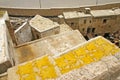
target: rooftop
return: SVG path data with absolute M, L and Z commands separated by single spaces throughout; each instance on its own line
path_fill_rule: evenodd
M 65 18 L 66 19 L 75 18 L 79 18 L 78 12 L 76 11 L 72 11 L 74 12 L 63 12 L 63 14 Z
M 80 12 L 75 11 L 71 12 L 63 12 L 63 14 L 66 20 L 67 19 L 76 18 L 89 17 L 92 15 L 90 14 L 85 14 L 84 12 Z
M 95 79 L 96 80 L 101 80 L 101 78 L 105 80 L 110 80 L 113 77 L 109 76 L 105 77 L 106 78 L 101 77 L 102 74 L 102 77 L 104 73 L 105 76 L 111 72 L 111 74 L 117 74 L 119 69 L 118 67 L 120 66 L 119 61 L 114 55 L 117 53 L 119 54 L 120 50 L 120 49 L 113 44 L 109 42 L 109 41 L 104 38 L 100 36 L 95 38 L 94 38 L 81 44 L 75 46 L 75 47 L 68 51 L 66 51 L 62 54 L 55 56 L 51 57 L 47 55 L 45 55 L 43 56 L 30 61 L 28 61 L 26 62 L 13 67 L 8 70 L 8 80 L 18 80 L 22 79 L 37 80 L 44 80 L 42 79 L 48 80 L 52 79 L 53 80 L 74 80 L 80 79 L 82 80 L 84 79 L 88 80 L 92 79 L 91 80 Z M 68 79 L 65 75 L 63 79 L 56 79 L 62 75 L 60 74 L 64 75 L 70 72 L 70 71 L 82 69 L 84 68 L 86 70 L 82 71 L 80 74 L 79 71 L 77 74 L 74 73 L 73 75 L 69 75 L 70 78 Z M 89 78 L 89 76 L 86 78 L 85 76 L 86 74 L 83 74 L 84 73 L 86 72 L 87 69 L 87 74 L 89 73 L 92 73 L 93 75 L 93 76 Z M 37 74 L 33 74 L 37 72 L 40 72 Z M 76 75 L 77 75 L 78 78 L 75 79 Z M 112 54 L 113 56 L 111 56 Z M 114 73 L 112 73 L 113 71 Z M 108 79 L 109 77 L 110 79 Z M 115 78 L 114 80 L 116 80 Z M 100 61 L 102 62 L 99 62 Z M 107 67 L 108 66 L 110 67 Z M 115 72 L 114 71 L 115 69 Z M 29 76 L 26 76 L 27 75 Z M 74 77 L 71 77 L 72 76 Z M 36 78 L 37 77 L 39 78 Z M 99 78 L 100 76 L 100 79 Z
M 16 58 L 15 56 L 15 64 L 19 64 L 26 61 L 42 56 L 46 54 L 53 55 L 53 56 L 62 53 L 67 50 L 72 50 L 70 49 L 77 45 L 86 41 L 82 35 L 78 30 L 72 30 L 74 31 L 70 31 L 66 32 L 51 36 L 45 37 L 47 38 L 37 39 L 39 40 L 29 42 L 22 45 L 16 48 L 15 50 L 17 54 L 15 54 Z M 26 54 L 26 56 L 23 55 Z
M 80 18 L 83 17 L 91 17 L 91 14 L 86 14 L 83 12 L 78 12 Z
M 102 17 L 115 15 L 114 12 L 115 11 L 109 10 L 92 10 L 91 12 L 92 16 L 97 17 Z
M 68 31 L 72 31 L 72 28 L 66 24 L 61 24 L 60 27 L 60 33 L 62 33 Z
M 58 23 L 54 22 L 51 20 L 47 18 L 45 18 L 39 15 L 36 15 L 35 17 L 31 19 L 29 23 L 30 23 L 31 27 L 32 27 L 39 31 L 40 32 L 42 32 L 48 30 L 52 28 L 58 27 L 60 25 Z
M 116 15 L 120 15 L 120 9 L 115 9 L 114 11 Z
M 63 15 L 65 19 L 79 18 L 86 17 L 91 17 L 91 15 L 94 17 L 103 17 L 107 16 L 120 15 L 120 9 L 114 9 L 116 10 L 108 9 L 106 10 L 92 10 L 91 9 L 90 14 L 86 14 L 83 12 L 71 11 L 73 12 L 63 12 Z

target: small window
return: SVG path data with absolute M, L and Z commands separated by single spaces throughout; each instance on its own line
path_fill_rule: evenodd
M 83 27 L 82 31 L 86 30 L 84 29 Z
M 84 20 L 84 24 L 86 24 L 86 20 Z
M 94 33 L 95 32 L 95 28 L 92 28 L 92 32 Z
M 36 35 L 37 39 L 39 39 L 39 35 Z
M 105 19 L 104 18 L 103 23 L 107 23 L 107 19 Z
M 89 22 L 91 23 L 91 19 Z
M 106 38 L 108 38 L 110 34 L 111 33 L 105 33 L 104 36 Z
M 92 28 L 87 28 L 87 33 L 90 33 L 91 29 Z
M 74 23 L 72 21 L 71 26 L 74 26 Z
M 98 34 L 95 34 L 95 36 L 98 36 Z

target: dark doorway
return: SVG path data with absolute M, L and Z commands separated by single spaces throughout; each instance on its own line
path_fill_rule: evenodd
M 87 33 L 90 33 L 91 32 L 91 28 L 87 28 Z
M 92 32 L 94 33 L 95 32 L 95 28 L 92 28 Z
M 106 38 L 108 38 L 110 34 L 111 33 L 105 33 L 104 36 Z
M 89 40 L 88 36 L 84 36 L 86 40 Z

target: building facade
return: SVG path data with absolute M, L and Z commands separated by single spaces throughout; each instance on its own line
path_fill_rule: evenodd
M 113 33 L 119 29 L 120 29 L 120 22 L 119 24 L 120 18 L 120 10 L 119 8 L 115 9 L 114 7 L 114 9 L 104 10 L 90 10 L 90 8 L 86 8 L 84 12 L 76 12 L 78 11 L 70 12 L 64 12 L 63 15 L 64 21 L 70 26 L 74 29 L 78 29 L 84 36 L 86 36 L 90 34 L 93 36 L 99 35 L 103 35 L 103 36 L 108 34 Z
M 31 27 L 33 35 L 34 38 L 37 39 L 52 35 L 57 34 L 60 32 L 60 27 L 58 23 L 57 22 L 53 22 L 53 21 L 47 18 L 43 17 L 39 15 L 37 15 L 29 21 L 29 24 Z

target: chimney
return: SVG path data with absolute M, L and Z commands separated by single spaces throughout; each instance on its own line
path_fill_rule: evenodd
M 89 8 L 85 8 L 85 14 L 90 14 L 91 9 Z

